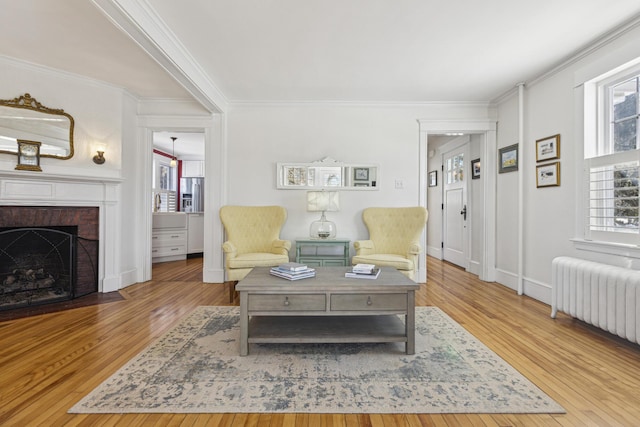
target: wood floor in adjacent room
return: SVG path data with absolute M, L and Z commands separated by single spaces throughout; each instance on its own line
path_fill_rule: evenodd
M 154 265 L 153 280 L 128 287 L 120 292 L 124 299 L 68 310 L 0 322 L 0 425 L 5 426 L 310 426 L 589 426 L 637 426 L 640 422 L 640 346 L 621 339 L 563 315 L 553 320 L 548 306 L 494 283 L 484 283 L 454 266 L 428 258 L 428 283 L 422 285 L 416 300 L 418 305 L 434 305 L 439 307 L 563 406 L 568 412 L 561 415 L 457 414 L 433 415 L 419 414 L 365 415 L 343 414 L 143 414 L 73 415 L 65 413 L 76 402 L 199 305 L 229 305 L 228 290 L 221 284 L 201 283 L 201 258 Z

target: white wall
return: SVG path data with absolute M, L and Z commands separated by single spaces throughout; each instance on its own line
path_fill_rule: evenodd
M 334 104 L 322 105 L 261 105 L 234 106 L 229 109 L 227 121 L 228 131 L 228 187 L 226 204 L 259 205 L 278 204 L 287 208 L 288 218 L 282 232 L 282 238 L 293 240 L 308 236 L 309 223 L 318 218 L 317 213 L 306 213 L 306 192 L 302 190 L 276 190 L 276 162 L 310 162 L 328 156 L 340 161 L 379 164 L 378 191 L 340 191 L 340 212 L 327 213 L 328 218 L 336 223 L 339 236 L 354 240 L 368 238 L 368 232 L 361 219 L 362 209 L 372 206 L 414 206 L 420 204 L 419 137 L 418 119 L 469 118 L 487 118 L 486 106 L 466 106 L 456 107 L 449 105 L 402 106 Z M 404 189 L 395 189 L 395 180 L 403 181 Z
M 579 198 L 582 144 L 580 110 L 574 88 L 587 76 L 595 77 L 599 73 L 619 66 L 632 59 L 640 56 L 640 28 L 636 28 L 543 79 L 526 86 L 524 93 L 524 138 L 525 152 L 521 154 L 520 170 L 515 173 L 502 174 L 498 177 L 497 262 L 500 282 L 515 288 L 514 278 L 517 274 L 517 256 L 518 252 L 517 231 L 517 174 L 524 174 L 524 293 L 545 302 L 550 303 L 551 260 L 555 257 L 565 255 L 625 266 L 637 266 L 638 260 L 623 256 L 606 255 L 577 249 L 570 239 L 579 237 L 575 226 L 578 213 L 576 209 Z M 556 134 L 561 134 L 561 183 L 559 187 L 536 188 L 535 173 L 535 140 Z M 518 142 L 518 99 L 514 96 L 501 102 L 498 108 L 499 123 L 498 146 L 503 147 Z
M 75 156 L 68 160 L 41 158 L 43 173 L 116 177 L 120 176 L 123 109 L 123 91 L 100 82 L 18 61 L 0 56 L 0 99 L 12 99 L 27 93 L 48 108 L 60 108 L 73 117 L 75 122 L 74 138 Z M 95 165 L 92 160 L 97 144 L 105 144 L 107 162 L 100 166 Z M 16 157 L 8 154 L 0 154 L 0 170 L 13 170 L 16 163 Z

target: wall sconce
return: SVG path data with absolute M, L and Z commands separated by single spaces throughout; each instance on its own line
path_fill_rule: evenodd
M 93 158 L 93 162 L 99 165 L 101 165 L 105 163 L 104 151 L 102 151 L 98 150 L 96 155 Z
M 106 160 L 104 156 L 105 148 L 106 147 L 102 144 L 98 144 L 96 152 L 98 153 L 93 157 L 93 162 L 99 165 L 100 165 L 104 164 Z
M 309 191 L 307 194 L 307 210 L 311 212 L 321 211 L 322 213 L 320 219 L 311 223 L 310 230 L 310 235 L 312 238 L 331 239 L 336 237 L 336 225 L 332 221 L 328 221 L 325 216 L 325 211 L 339 211 L 339 193 L 334 191 Z

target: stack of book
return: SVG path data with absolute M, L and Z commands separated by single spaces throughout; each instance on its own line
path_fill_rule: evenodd
M 292 262 L 282 264 L 276 267 L 272 267 L 270 271 L 272 275 L 290 280 L 296 280 L 313 277 L 315 276 L 315 269 L 310 268 L 306 265 L 298 263 Z
M 345 277 L 349 278 L 370 279 L 376 279 L 380 273 L 380 269 L 374 265 L 370 264 L 356 264 L 349 270 L 345 273 Z

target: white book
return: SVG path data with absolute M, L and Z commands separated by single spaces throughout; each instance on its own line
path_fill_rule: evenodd
M 352 267 L 352 271 L 355 272 L 359 272 L 368 273 L 372 271 L 376 268 L 376 266 L 372 264 L 357 264 Z
M 356 272 L 352 270 L 346 272 L 345 275 L 346 278 L 368 279 L 375 279 L 379 276 L 380 272 L 380 268 L 375 268 L 375 269 L 368 273 L 364 273 Z

